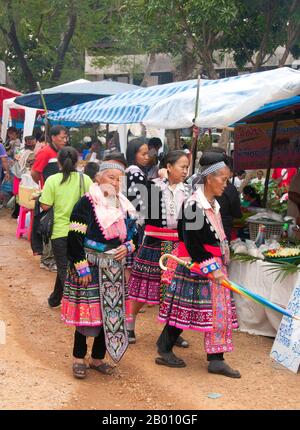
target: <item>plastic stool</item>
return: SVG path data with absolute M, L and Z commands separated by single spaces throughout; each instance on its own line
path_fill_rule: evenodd
M 18 219 L 18 223 L 16 233 L 16 237 L 19 238 L 23 235 L 27 233 L 27 237 L 30 242 L 32 228 L 33 222 L 33 210 L 22 206 L 20 206 L 20 210 Z M 26 216 L 29 211 L 30 215 L 30 223 L 29 227 L 30 228 L 26 227 Z

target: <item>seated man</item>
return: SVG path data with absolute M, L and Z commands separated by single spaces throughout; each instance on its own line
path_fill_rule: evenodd
M 264 178 L 263 173 L 263 171 L 261 170 L 257 170 L 257 177 L 251 180 L 250 185 L 255 184 L 259 184 L 257 183 L 264 185 L 265 185 L 265 182 L 266 178 Z

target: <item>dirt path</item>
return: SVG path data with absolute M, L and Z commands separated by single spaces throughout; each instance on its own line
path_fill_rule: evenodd
M 300 409 L 300 395 L 299 376 L 282 369 L 270 361 L 269 356 L 273 339 L 234 332 L 235 352 L 227 357 L 229 363 L 242 372 L 242 379 L 237 380 L 207 373 L 202 334 L 188 332 L 184 334 L 192 346 L 186 350 L 177 350 L 179 356 L 185 359 L 188 365 L 182 369 L 174 369 L 157 366 L 153 361 L 156 356 L 155 341 L 162 327 L 156 320 L 157 309 L 146 307 L 146 312 L 139 315 L 137 326 L 138 343 L 130 347 L 119 365 L 115 375 L 109 377 L 90 371 L 86 380 L 74 380 L 71 370 L 73 330 L 60 323 L 60 309 L 49 309 L 46 300 L 53 286 L 55 274 L 39 269 L 39 257 L 33 257 L 28 240 L 15 238 L 16 221 L 11 219 L 7 210 L 1 209 L 0 214 L 0 272 L 1 278 L 0 301 L 0 319 L 6 323 L 6 345 L 0 345 L 0 409 L 170 409 Z M 221 397 L 214 399 L 207 398 L 209 393 L 220 393 Z

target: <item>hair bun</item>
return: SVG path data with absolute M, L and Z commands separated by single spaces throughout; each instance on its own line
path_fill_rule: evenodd
M 200 166 L 205 166 L 214 164 L 220 162 L 224 161 L 225 162 L 227 161 L 227 157 L 225 153 L 209 151 L 205 152 L 204 152 L 201 157 L 199 162 Z

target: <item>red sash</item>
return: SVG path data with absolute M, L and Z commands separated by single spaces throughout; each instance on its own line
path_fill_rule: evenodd
M 210 253 L 215 257 L 222 257 L 221 251 L 220 247 L 214 246 L 208 244 L 204 244 L 203 246 L 206 251 Z M 181 243 L 180 241 L 178 250 L 179 248 L 178 254 L 179 258 L 182 257 L 190 257 L 190 256 L 183 241 Z
M 166 241 L 178 241 L 178 234 L 177 230 L 174 230 L 166 228 L 156 227 L 151 225 L 147 225 L 145 228 L 145 235 L 151 237 Z

